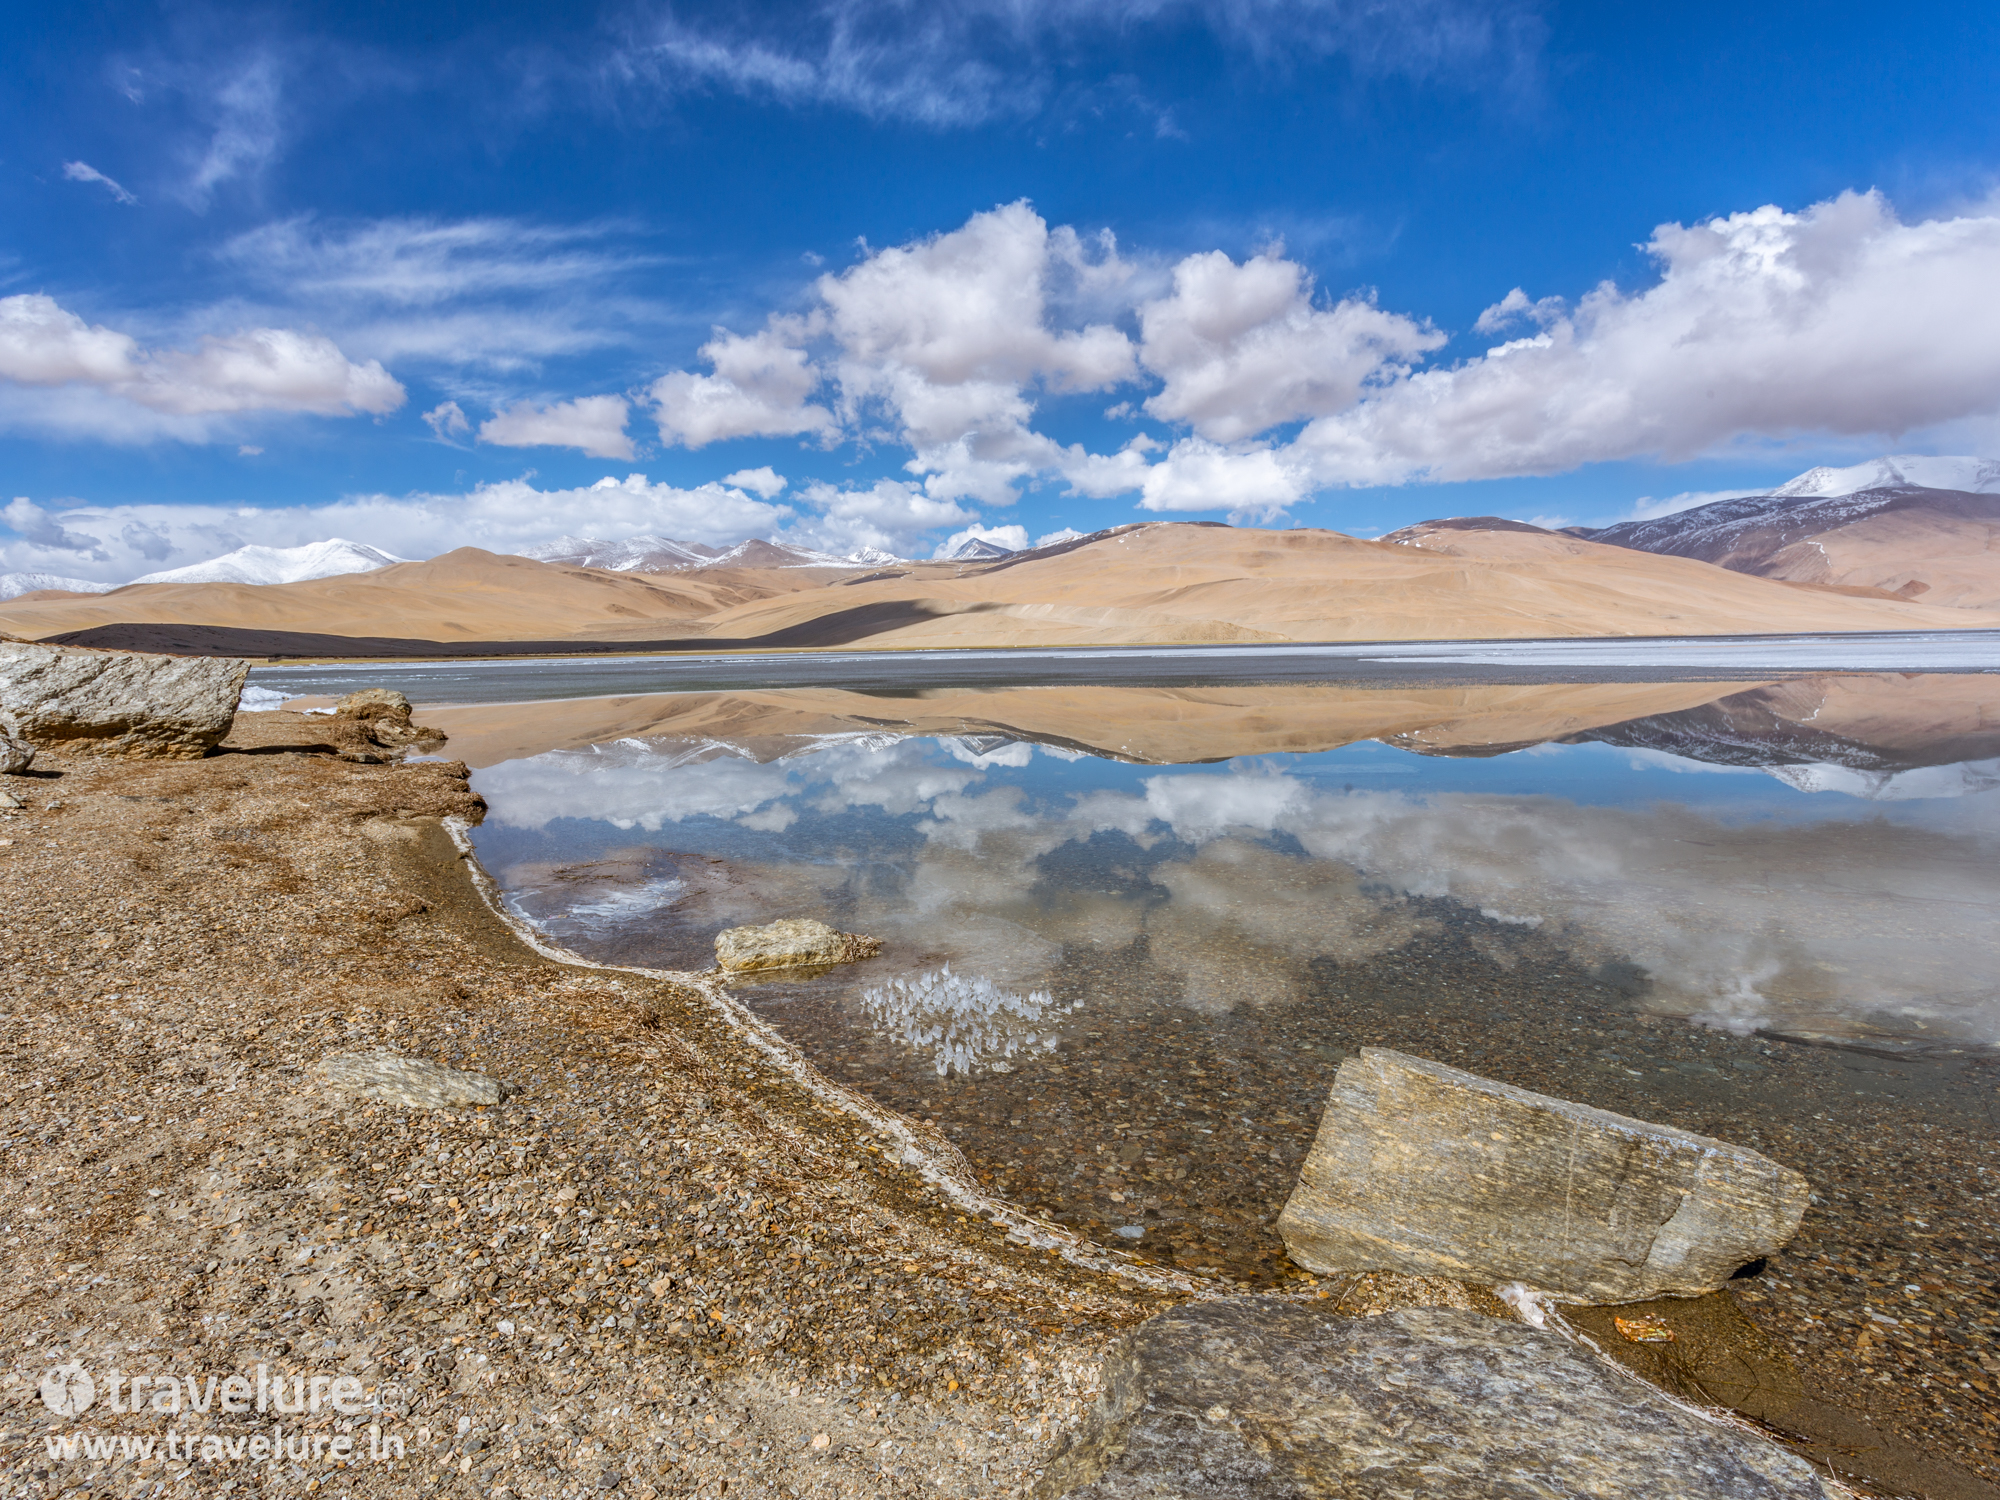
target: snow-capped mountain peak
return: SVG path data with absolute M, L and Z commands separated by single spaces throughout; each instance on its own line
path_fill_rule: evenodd
M 953 548 L 939 554 L 939 560 L 954 561 L 967 561 L 990 560 L 1014 556 L 1014 550 L 994 543 L 986 538 L 969 537 Z
M 719 553 L 717 548 L 652 534 L 639 534 L 617 542 L 568 535 L 551 542 L 522 550 L 520 555 L 547 562 L 615 571 L 640 572 L 667 572 L 704 566 Z
M 1977 493 L 2000 493 L 2000 460 L 1963 456 L 1894 455 L 1844 467 L 1814 467 L 1768 492 L 1781 497 L 1837 497 L 1872 489 L 1909 486 Z
M 24 594 L 40 590 L 56 590 L 78 593 L 106 593 L 120 585 L 103 583 L 41 572 L 0 573 L 0 601 L 16 598 Z
M 221 583 L 255 585 L 294 583 L 379 569 L 408 560 L 369 545 L 333 538 L 296 547 L 282 548 L 249 545 L 205 562 L 148 574 L 132 581 L 137 584 Z

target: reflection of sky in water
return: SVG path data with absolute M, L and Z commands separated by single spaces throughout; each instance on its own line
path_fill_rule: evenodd
M 1651 976 L 1645 1006 L 1731 1028 L 2000 1042 L 1994 935 L 2000 931 L 2000 799 L 1988 764 L 1923 768 L 1890 787 L 1838 768 L 1719 767 L 1650 750 L 1598 744 L 1548 745 L 1489 758 L 1423 757 L 1378 744 L 1197 766 L 1138 766 L 1000 740 L 827 736 L 762 764 L 715 743 L 633 741 L 505 763 L 475 776 L 492 812 L 478 835 L 482 856 L 534 917 L 563 934 L 676 928 L 684 941 L 654 959 L 699 965 L 714 929 L 789 915 L 816 915 L 889 942 L 867 974 L 869 1016 L 941 1068 L 987 1067 L 1044 1032 L 1045 992 L 1068 951 L 1142 951 L 1161 994 L 1200 1014 L 1302 1002 L 1311 963 L 1364 963 L 1436 927 L 1435 897 L 1463 907 L 1486 959 L 1506 967 L 1530 951 Z M 596 881 L 574 865 L 623 852 Z M 666 864 L 647 868 L 629 852 L 650 846 Z

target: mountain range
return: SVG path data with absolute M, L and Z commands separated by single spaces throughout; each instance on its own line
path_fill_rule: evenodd
M 2000 629 L 2000 611 L 1943 608 L 1882 593 L 1749 576 L 1705 562 L 1611 546 L 1520 524 L 1434 530 L 1406 546 L 1316 529 L 1274 531 L 1190 522 L 1152 522 L 1118 528 L 985 562 L 927 561 L 859 571 L 852 564 L 707 567 L 657 575 L 584 568 L 468 549 L 357 574 L 280 585 L 142 584 L 99 596 L 58 595 L 0 605 L 0 631 L 61 643 L 210 654 L 411 656 L 592 650 L 735 650 L 1025 646 Z

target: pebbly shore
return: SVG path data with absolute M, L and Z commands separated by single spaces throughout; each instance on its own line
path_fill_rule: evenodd
M 580 969 L 537 955 L 482 903 L 443 821 L 480 814 L 457 763 L 356 765 L 285 741 L 312 737 L 294 714 L 244 718 L 230 752 L 184 763 L 43 756 L 8 788 L 27 806 L 0 821 L 0 962 L 6 969 L 0 1234 L 6 1494 L 276 1491 L 367 1495 L 1018 1494 L 1090 1402 L 1107 1341 L 1174 1298 L 1065 1261 L 953 1206 L 874 1131 L 764 1059 L 691 988 Z M 107 1371 L 225 1376 L 264 1365 L 273 1373 L 353 1375 L 368 1393 L 363 1417 L 326 1410 L 298 1425 L 322 1436 L 401 1438 L 404 1459 L 349 1464 L 52 1458 L 45 1439 L 74 1433 L 265 1432 L 273 1416 L 111 1414 Z M 510 1096 L 493 1108 L 418 1111 L 369 1102 L 322 1080 L 323 1058 L 378 1049 L 494 1076 Z M 77 1361 L 104 1393 L 84 1417 L 55 1417 L 38 1395 L 42 1376 Z

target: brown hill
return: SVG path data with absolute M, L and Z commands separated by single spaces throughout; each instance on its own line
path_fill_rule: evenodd
M 1777 579 L 1870 588 L 1932 604 L 1981 609 L 2000 607 L 2000 495 L 1895 484 L 1838 496 L 1754 496 L 1718 502 L 1662 517 L 1576 533 L 1596 542 L 1710 562 L 1731 570 Z
M 462 548 L 431 559 L 398 564 L 374 571 L 282 585 L 198 584 L 131 585 L 102 595 L 25 595 L 0 605 L 0 619 L 17 632 L 39 638 L 111 624 L 201 624 L 259 631 L 307 632 L 339 636 L 399 636 L 449 642 L 574 636 L 635 623 L 651 635 L 672 634 L 715 612 L 780 593 L 817 587 L 845 571 L 792 568 L 666 575 L 608 572 Z
M 1503 530 L 1438 529 L 1401 542 L 1364 541 L 1326 530 L 1269 531 L 1155 522 L 991 563 L 917 563 L 866 575 L 807 568 L 717 570 L 636 576 L 464 550 L 366 573 L 285 585 L 145 585 L 79 598 L 0 605 L 0 626 L 39 639 L 92 630 L 88 644 L 139 644 L 97 627 L 181 625 L 219 628 L 229 639 L 173 649 L 293 652 L 291 645 L 258 646 L 259 633 L 304 632 L 329 637 L 402 637 L 406 644 L 508 642 L 691 643 L 713 648 L 1006 646 L 1928 630 L 2000 627 L 2000 613 L 1934 607 L 1859 590 L 1759 579 L 1692 560 L 1654 555 L 1518 526 Z

